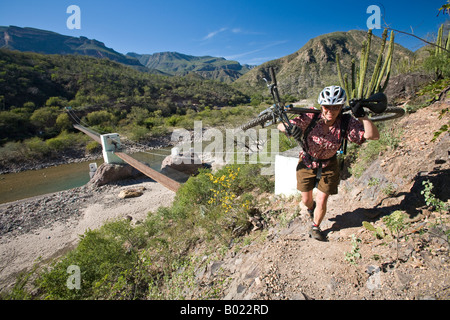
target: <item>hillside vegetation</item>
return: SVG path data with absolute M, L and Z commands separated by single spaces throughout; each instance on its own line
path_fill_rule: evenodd
M 302 299 L 449 299 L 449 199 L 448 186 L 449 168 L 447 152 L 450 141 L 449 135 L 442 135 L 432 143 L 433 134 L 449 117 L 439 119 L 440 111 L 448 107 L 449 95 L 442 100 L 383 126 L 381 142 L 374 141 L 356 150 L 359 160 L 351 164 L 352 169 L 363 167 L 362 171 L 341 183 L 340 193 L 330 199 L 329 211 L 323 225 L 330 242 L 321 242 L 308 238 L 309 215 L 300 205 L 300 197 L 273 196 L 273 178 L 260 175 L 261 165 L 229 165 L 215 172 L 204 170 L 187 181 L 177 193 L 173 202 L 165 207 L 149 211 L 143 222 L 120 219 L 109 222 L 99 229 L 87 231 L 81 238 L 78 246 L 49 265 L 36 264 L 34 269 L 21 275 L 12 290 L 3 293 L 3 298 L 12 299 Z M 67 288 L 67 269 L 74 264 L 83 270 L 80 291 Z

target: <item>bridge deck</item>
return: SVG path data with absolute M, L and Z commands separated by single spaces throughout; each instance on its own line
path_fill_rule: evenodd
M 160 183 L 169 189 L 175 192 L 179 189 L 180 183 L 162 174 L 147 166 L 139 161 L 124 153 L 120 152 L 114 152 L 115 155 L 133 167 L 159 183 Z M 88 135 L 90 137 L 97 142 L 101 144 L 101 139 L 99 134 L 87 128 L 80 125 L 72 125 L 77 129 Z
M 162 174 L 147 166 L 139 161 L 124 153 L 118 152 L 113 153 L 124 161 L 129 164 L 133 167 L 146 175 L 159 183 L 160 183 L 169 189 L 175 192 L 179 189 L 180 183 Z

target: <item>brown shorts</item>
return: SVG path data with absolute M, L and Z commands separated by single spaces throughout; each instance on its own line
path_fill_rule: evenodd
M 340 180 L 340 171 L 338 162 L 337 157 L 330 162 L 328 166 L 322 169 L 322 175 L 317 187 L 319 190 L 329 195 L 338 194 L 338 187 Z M 296 173 L 297 177 L 297 189 L 302 192 L 307 192 L 313 189 L 315 185 L 315 181 L 317 172 L 317 169 L 310 169 L 305 166 L 301 160 L 298 164 Z

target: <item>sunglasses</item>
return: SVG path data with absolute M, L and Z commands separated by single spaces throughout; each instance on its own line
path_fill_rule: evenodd
M 323 108 L 330 111 L 337 111 L 341 109 L 342 107 L 342 105 L 336 105 L 332 106 L 322 105 L 322 109 Z

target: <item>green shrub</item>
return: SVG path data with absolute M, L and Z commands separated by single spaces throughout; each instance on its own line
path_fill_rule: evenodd
M 101 145 L 95 141 L 91 141 L 86 145 L 86 149 L 85 147 L 87 153 L 94 153 L 101 150 Z
M 75 139 L 75 135 L 71 134 L 70 134 L 66 131 L 62 131 L 57 137 L 46 140 L 46 144 L 51 151 L 61 151 L 65 149 L 69 148 L 75 144 L 74 137 Z
M 105 110 L 101 110 L 99 111 L 94 111 L 88 114 L 87 114 L 86 118 L 87 122 L 90 126 L 101 125 L 108 125 L 114 122 L 114 117 L 112 114 Z
M 36 284 L 42 292 L 42 299 L 77 299 L 96 298 L 96 295 L 104 295 L 123 274 L 128 273 L 135 267 L 139 259 L 137 249 L 144 245 L 143 228 L 133 228 L 127 220 L 108 223 L 98 230 L 88 230 L 81 238 L 81 240 L 76 249 L 67 254 L 62 260 L 57 262 L 40 274 L 36 281 Z M 67 271 L 69 266 L 78 266 L 80 270 L 81 289 L 70 289 L 67 285 L 67 280 L 69 276 Z
M 149 132 L 149 130 L 144 126 L 134 125 L 133 124 L 129 130 L 128 129 L 127 135 L 130 140 L 138 142 L 139 141 L 144 139 L 148 136 Z
M 167 126 L 175 127 L 182 119 L 182 116 L 178 115 L 172 115 L 172 116 L 166 119 L 165 122 Z
M 27 156 L 30 158 L 40 158 L 44 157 L 49 154 L 50 150 L 50 149 L 49 145 L 40 138 L 38 137 L 33 137 L 35 138 L 28 139 L 23 142 L 25 146 L 29 151 Z

